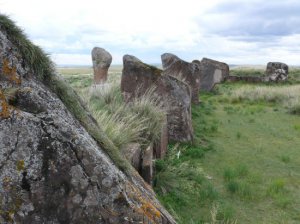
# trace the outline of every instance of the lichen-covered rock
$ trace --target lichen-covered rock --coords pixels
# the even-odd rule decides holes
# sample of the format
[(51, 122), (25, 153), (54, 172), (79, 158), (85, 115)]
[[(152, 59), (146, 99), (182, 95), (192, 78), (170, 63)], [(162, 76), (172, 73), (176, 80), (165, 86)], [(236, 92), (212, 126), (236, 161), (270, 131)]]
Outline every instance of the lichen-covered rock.
[[(176, 223), (173, 219), (155, 198), (155, 194), (133, 169), (125, 173), (121, 171), (115, 163), (106, 153), (110, 149), (105, 149), (95, 136), (103, 135), (99, 126), (96, 134), (87, 131), (89, 126), (97, 126), (94, 120), (88, 116), (73, 113), (75, 106), (79, 102), (64, 95), (65, 88), (53, 88), (54, 78), (42, 79), (44, 74), (38, 74), (36, 64), (30, 66), (18, 44), (24, 42), (34, 53), (41, 53), (39, 49), (31, 45), (22, 34), (7, 17), (0, 15), (0, 156), (0, 223), (29, 223), (33, 224), (46, 223), (98, 223)], [(90, 123), (84, 127), (75, 117), (84, 118)], [(13, 38), (22, 36), (23, 40), (17, 41)]]
[(215, 84), (223, 82), (229, 74), (229, 67), (227, 64), (210, 59), (204, 57), (201, 61), (201, 71), (200, 86), (200, 90), (209, 91), (210, 91), (214, 88)]
[(108, 73), (108, 70), (112, 61), (112, 57), (111, 54), (104, 49), (99, 47), (94, 47), (91, 53), (92, 57), (93, 66), (94, 72), (94, 83), (97, 84), (101, 84), (106, 82)]
[(177, 57), (176, 55), (168, 53), (164, 53), (166, 54), (161, 55), (162, 65), (163, 66), (164, 74), (172, 76), (177, 77), (188, 84), (190, 86), (192, 95), (192, 101), (194, 104), (198, 104), (199, 102), (200, 77), (201, 73), (199, 64), (195, 63), (189, 63)]
[(123, 58), (123, 69), (121, 83), (121, 89), (123, 96), (126, 101), (129, 101), (146, 93), (149, 89), (153, 89), (153, 96), (161, 100), (162, 101), (167, 112), (167, 116), (168, 136), (170, 140), (182, 142), (191, 141), (193, 138), (193, 130), (191, 118), (191, 95), (189, 86), (176, 78), (168, 75), (162, 75), (162, 71), (155, 67), (145, 64), (135, 57), (126, 54)]
[(267, 64), (266, 73), (265, 81), (271, 81), (275, 82), (280, 81), (284, 81), (288, 79), (288, 65), (284, 64), (286, 63), (276, 62), (270, 62)]

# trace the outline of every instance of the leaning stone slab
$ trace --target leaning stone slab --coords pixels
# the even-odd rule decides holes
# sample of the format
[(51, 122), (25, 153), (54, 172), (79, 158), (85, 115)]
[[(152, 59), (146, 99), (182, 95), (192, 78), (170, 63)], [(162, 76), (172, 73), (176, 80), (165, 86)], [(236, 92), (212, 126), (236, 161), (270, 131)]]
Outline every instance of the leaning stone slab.
[(211, 91), (214, 87), (215, 85), (224, 81), (225, 81), (226, 77), (229, 76), (229, 66), (225, 63), (206, 58), (201, 59), (201, 71), (200, 86), (200, 90), (205, 91)]
[(163, 75), (161, 70), (155, 67), (145, 64), (134, 56), (126, 55), (123, 58), (123, 69), (121, 83), (121, 89), (124, 100), (129, 101), (146, 93), (149, 89), (153, 89), (153, 95), (162, 101), (167, 114), (167, 120), (168, 136), (170, 140), (182, 142), (192, 141), (193, 137), (193, 130), (191, 116), (191, 95), (189, 86), (176, 78), (168, 75)]
[(190, 86), (192, 94), (192, 101), (195, 105), (199, 103), (199, 99), (200, 79), (201, 73), (199, 64), (195, 63), (189, 63), (181, 59), (175, 55), (170, 53), (166, 53), (162, 55), (161, 56), (162, 64), (164, 72), (164, 74), (176, 77), (185, 82)]

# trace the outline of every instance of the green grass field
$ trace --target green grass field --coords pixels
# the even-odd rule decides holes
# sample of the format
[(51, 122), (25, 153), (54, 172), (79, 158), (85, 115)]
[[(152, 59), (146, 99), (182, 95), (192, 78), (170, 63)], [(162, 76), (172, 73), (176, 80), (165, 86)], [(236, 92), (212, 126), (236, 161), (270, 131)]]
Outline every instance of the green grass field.
[[(284, 104), (285, 100), (266, 100), (260, 98), (252, 100), (246, 97), (234, 98), (238, 91), (247, 87), (242, 83), (225, 83), (217, 87), (215, 93), (204, 93), (199, 95), (203, 103), (192, 108), (193, 124), (195, 132), (195, 140), (193, 144), (170, 144), (167, 157), (163, 160), (156, 161), (156, 174), (154, 184), (154, 188), (160, 200), (176, 219), (181, 224), (209, 223), (300, 223), (300, 115), (291, 114), (288, 106)], [(75, 70), (71, 71), (59, 70), (78, 92), (92, 84), (92, 75), (85, 70), (81, 71)], [(272, 91), (277, 91), (286, 94), (281, 88), (296, 86), (300, 79), (300, 71), (295, 69), (291, 71), (291, 81), (286, 84), (271, 85)], [(251, 72), (240, 69), (235, 69), (234, 74), (247, 75)], [(111, 76), (120, 76), (120, 71), (115, 70), (110, 72)], [(262, 87), (270, 87), (270, 85), (260, 85)], [(255, 74), (263, 71), (255, 70)]]

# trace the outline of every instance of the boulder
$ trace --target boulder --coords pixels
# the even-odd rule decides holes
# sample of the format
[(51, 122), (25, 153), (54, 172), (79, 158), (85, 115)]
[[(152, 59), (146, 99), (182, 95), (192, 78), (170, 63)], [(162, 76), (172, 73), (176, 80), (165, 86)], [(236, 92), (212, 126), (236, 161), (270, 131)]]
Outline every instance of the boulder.
[(149, 90), (153, 90), (153, 96), (161, 100), (167, 113), (168, 138), (174, 141), (185, 142), (193, 140), (193, 130), (191, 116), (191, 95), (189, 86), (185, 83), (169, 75), (162, 75), (162, 71), (155, 67), (145, 64), (135, 57), (126, 54), (123, 58), (123, 67), (121, 83), (121, 90), (125, 101), (130, 101), (137, 97), (141, 96)]
[(226, 77), (229, 76), (229, 67), (227, 64), (210, 59), (204, 57), (201, 61), (201, 71), (200, 86), (200, 90), (205, 91), (210, 91), (214, 88), (215, 84), (225, 81)]
[(102, 84), (106, 82), (108, 73), (108, 70), (112, 61), (112, 57), (110, 53), (105, 50), (105, 49), (97, 47), (94, 47), (91, 53), (92, 57), (93, 66), (94, 74), (94, 83), (97, 84)]
[[(7, 16), (0, 15), (0, 160), (0, 223), (29, 223), (33, 224), (44, 223), (89, 223), (94, 224), (117, 223), (176, 223), (166, 210), (160, 204), (152, 190), (120, 154), (118, 150), (101, 130), (101, 126), (89, 114), (73, 90), (55, 73), (51, 62), (41, 49), (31, 43)], [(34, 56), (29, 58), (27, 52)]]
[(288, 65), (284, 64), (286, 63), (276, 62), (270, 62), (267, 64), (266, 73), (265, 81), (284, 81), (288, 79)]
[(185, 82), (190, 86), (192, 95), (192, 103), (197, 104), (199, 103), (200, 76), (201, 74), (200, 70), (200, 67), (198, 63), (189, 63), (177, 57), (176, 55), (168, 53), (164, 53), (166, 54), (161, 55), (162, 65), (164, 72), (165, 75), (168, 75), (176, 77)]

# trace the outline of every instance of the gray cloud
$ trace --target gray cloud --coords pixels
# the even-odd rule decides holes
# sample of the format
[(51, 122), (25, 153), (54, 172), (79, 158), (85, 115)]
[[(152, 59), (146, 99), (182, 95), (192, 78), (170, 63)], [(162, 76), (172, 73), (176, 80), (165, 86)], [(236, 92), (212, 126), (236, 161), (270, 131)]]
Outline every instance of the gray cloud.
[(229, 1), (221, 3), (206, 13), (207, 16), (205, 20), (200, 20), (200, 26), (205, 26), (207, 31), (220, 35), (229, 36), (261, 36), (282, 36), (300, 33), (300, 1), (295, 0), (279, 1), (259, 1)]

